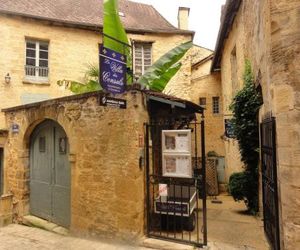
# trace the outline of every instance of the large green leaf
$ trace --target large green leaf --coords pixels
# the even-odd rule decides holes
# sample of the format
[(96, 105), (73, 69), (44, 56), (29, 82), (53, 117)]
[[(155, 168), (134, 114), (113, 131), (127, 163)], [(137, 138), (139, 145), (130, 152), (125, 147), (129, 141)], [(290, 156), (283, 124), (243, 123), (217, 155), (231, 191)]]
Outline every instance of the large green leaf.
[[(127, 69), (132, 67), (131, 49), (128, 45), (129, 45), (128, 38), (119, 16), (118, 5), (118, 0), (103, 0), (103, 11), (104, 9), (103, 18), (103, 31), (104, 35), (103, 38), (103, 42), (104, 46), (127, 56)], [(127, 84), (132, 83), (132, 78), (131, 74), (127, 74)]]
[(140, 77), (138, 81), (142, 84), (148, 87), (153, 90), (162, 91), (173, 76), (177, 73), (181, 66), (178, 62), (186, 53), (192, 46), (194, 44), (190, 41), (178, 46), (172, 49), (168, 52), (159, 58), (145, 73), (145, 74)]
[[(124, 28), (123, 27), (119, 17), (117, 0), (104, 0), (103, 3), (104, 7), (103, 30), (104, 36), (103, 39), (104, 46), (108, 48), (116, 51), (123, 54), (126, 54), (126, 50), (127, 46), (122, 44), (122, 43), (129, 44), (128, 41), (127, 35)], [(106, 36), (105, 35), (107, 35), (114, 38), (121, 42), (118, 42)]]
[(182, 65), (183, 64), (179, 62), (169, 68), (165, 73), (161, 75), (157, 78), (152, 80), (148, 85), (151, 90), (153, 90), (161, 92), (163, 91), (166, 85), (174, 75), (178, 72)]

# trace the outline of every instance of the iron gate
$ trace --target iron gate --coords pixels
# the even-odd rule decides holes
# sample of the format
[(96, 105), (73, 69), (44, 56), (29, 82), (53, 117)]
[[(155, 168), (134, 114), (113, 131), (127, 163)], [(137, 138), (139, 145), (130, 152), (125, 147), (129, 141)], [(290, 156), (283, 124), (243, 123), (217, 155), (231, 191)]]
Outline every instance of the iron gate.
[(260, 126), (261, 126), (261, 147), (262, 169), (262, 182), (263, 204), (264, 230), (270, 244), (274, 250), (280, 250), (279, 227), (278, 198), (277, 179), (276, 149), (276, 126), (275, 117), (270, 117), (272, 118), (264, 119)]
[[(145, 125), (146, 133), (145, 139), (146, 143), (146, 171), (147, 193), (147, 233), (148, 237), (161, 239), (194, 245), (200, 247), (207, 245), (207, 229), (206, 206), (206, 185), (202, 184), (206, 182), (205, 169), (205, 156), (204, 133), (204, 120), (197, 122), (179, 120), (171, 122), (167, 120)], [(193, 174), (192, 178), (165, 177), (162, 173), (162, 130), (181, 129), (181, 128), (190, 129), (192, 132), (192, 138), (193, 149), (192, 162)], [(161, 186), (167, 189), (168, 196), (163, 196), (159, 195)]]

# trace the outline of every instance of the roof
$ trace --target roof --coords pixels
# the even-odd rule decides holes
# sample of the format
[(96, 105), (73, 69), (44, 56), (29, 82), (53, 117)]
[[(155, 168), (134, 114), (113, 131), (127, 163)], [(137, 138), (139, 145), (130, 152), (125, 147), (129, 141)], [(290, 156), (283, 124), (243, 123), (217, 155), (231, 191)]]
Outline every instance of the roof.
[[(66, 25), (70, 25), (80, 27), (98, 29), (103, 27), (103, 0), (27, 0), (23, 1), (19, 0), (0, 0), (0, 14), (8, 14), (31, 18), (56, 22)], [(195, 33), (192, 31), (180, 30), (168, 22), (153, 6), (145, 4), (133, 2), (126, 0), (119, 0), (119, 12), (123, 12), (125, 16), (120, 16), (122, 22), (126, 30), (136, 32), (168, 33), (191, 34)]]
[(148, 90), (144, 90), (141, 92), (143, 92), (148, 96), (150, 96), (150, 100), (151, 99), (155, 101), (161, 102), (169, 104), (183, 108), (187, 108), (191, 110), (196, 113), (202, 113), (204, 109), (204, 108), (190, 101), (183, 99), (170, 95), (165, 94), (161, 92), (154, 91)]
[(208, 56), (204, 58), (193, 64), (192, 63), (192, 68), (196, 68), (206, 62), (212, 59), (213, 59), (214, 55), (214, 53), (213, 53)]
[[(100, 94), (104, 94), (104, 92), (102, 91), (93, 91), (95, 92), (90, 92), (82, 94), (71, 95), (58, 98), (50, 99), (43, 101), (28, 104), (7, 108), (0, 110), (3, 112), (13, 112), (18, 110), (31, 108), (33, 107), (50, 106), (58, 103), (61, 102), (77, 100), (87, 98), (94, 96), (98, 96)], [(147, 90), (143, 90), (132, 88), (132, 90), (140, 91), (149, 97), (157, 97), (157, 99), (151, 99), (159, 102), (168, 103), (176, 104), (183, 104), (181, 105), (176, 105), (181, 107), (182, 108), (188, 108), (194, 111), (194, 112), (198, 112), (202, 113), (203, 109), (202, 107), (192, 102), (179, 98), (161, 93), (162, 92), (158, 92)]]
[(215, 50), (215, 55), (212, 62), (211, 71), (221, 70), (220, 69), (221, 61), (222, 57), (222, 53), (224, 45), (225, 40), (228, 36), (233, 24), (235, 18), (242, 2), (242, 0), (226, 0), (226, 3), (224, 7), (224, 14), (222, 15), (220, 28), (219, 31), (216, 45)]

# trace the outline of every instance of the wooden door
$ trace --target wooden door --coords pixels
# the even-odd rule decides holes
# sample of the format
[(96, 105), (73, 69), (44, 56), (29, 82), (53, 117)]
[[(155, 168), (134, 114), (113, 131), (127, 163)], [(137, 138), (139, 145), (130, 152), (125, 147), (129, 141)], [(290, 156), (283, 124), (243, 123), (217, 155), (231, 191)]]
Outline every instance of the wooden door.
[(68, 228), (70, 224), (70, 168), (68, 160), (68, 141), (65, 133), (61, 127), (51, 120), (47, 120), (38, 126), (33, 133), (31, 140), (30, 165), (31, 165), (30, 182), (30, 212), (34, 215), (48, 220)]

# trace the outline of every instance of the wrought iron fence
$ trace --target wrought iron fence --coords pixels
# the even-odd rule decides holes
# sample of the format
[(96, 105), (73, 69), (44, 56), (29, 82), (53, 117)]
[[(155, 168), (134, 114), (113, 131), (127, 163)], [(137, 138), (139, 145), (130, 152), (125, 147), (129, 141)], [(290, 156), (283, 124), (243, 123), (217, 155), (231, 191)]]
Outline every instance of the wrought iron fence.
[[(162, 123), (158, 123), (146, 124), (146, 171), (147, 193), (147, 235), (150, 237), (194, 245), (198, 247), (201, 247), (207, 244), (206, 192), (206, 185), (202, 184), (206, 182), (205, 161), (204, 128), (204, 120), (200, 123), (194, 122), (185, 124), (184, 128), (190, 128), (193, 132), (193, 151), (192, 162), (193, 174), (192, 178), (165, 177), (162, 173), (162, 152), (161, 148), (162, 140), (162, 130), (174, 128), (174, 124)], [(165, 196), (163, 189), (166, 189)], [(201, 157), (197, 156), (201, 153)]]

